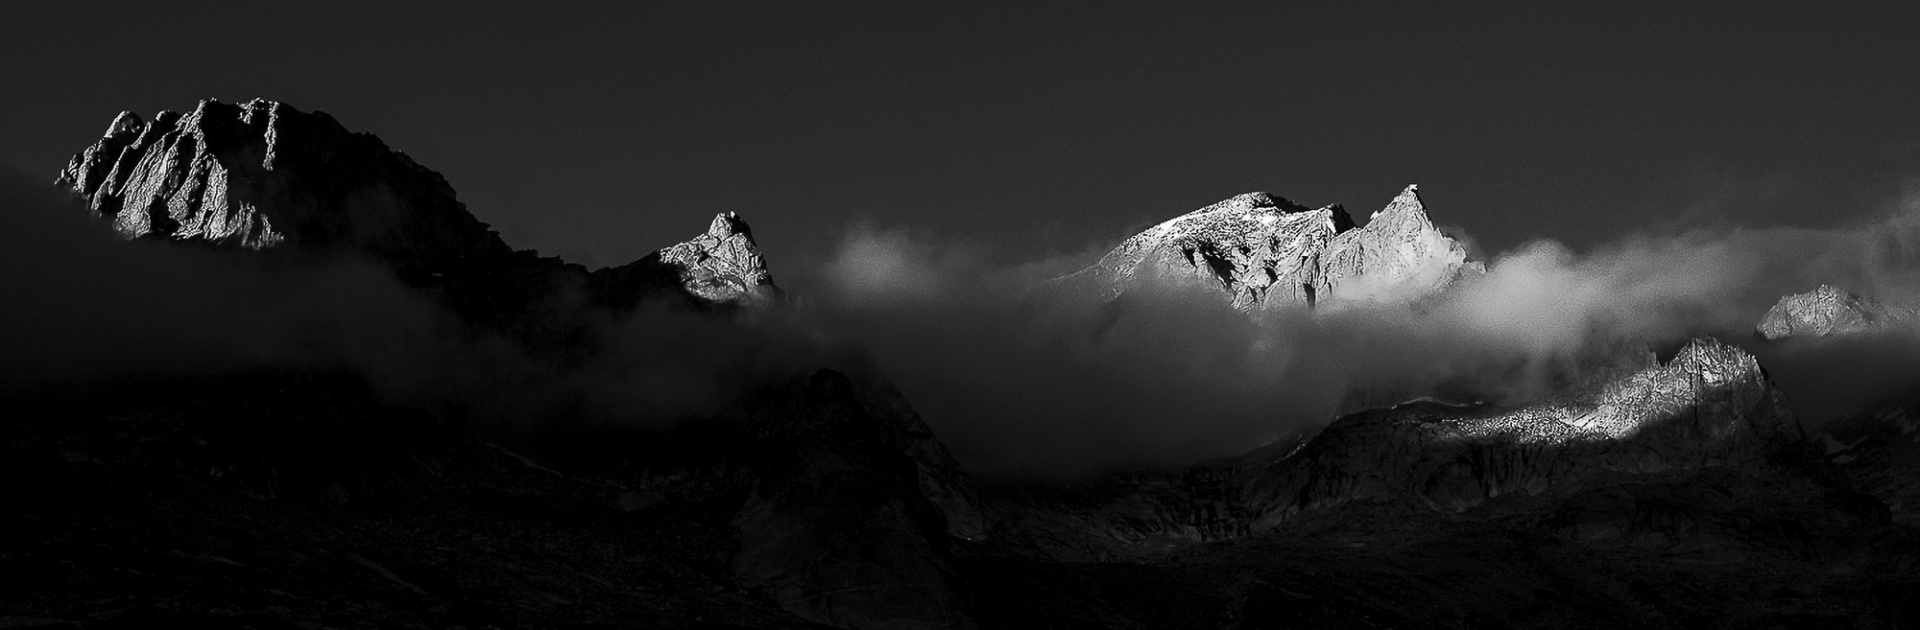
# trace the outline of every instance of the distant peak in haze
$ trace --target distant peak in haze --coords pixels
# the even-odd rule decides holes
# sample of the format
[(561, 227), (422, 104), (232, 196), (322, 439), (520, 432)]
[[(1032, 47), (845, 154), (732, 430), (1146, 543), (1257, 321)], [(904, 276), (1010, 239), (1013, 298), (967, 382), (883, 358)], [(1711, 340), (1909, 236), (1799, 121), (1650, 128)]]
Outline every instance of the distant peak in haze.
[(1056, 281), (1056, 286), (1089, 286), (1110, 301), (1144, 284), (1201, 282), (1227, 291), (1232, 307), (1245, 311), (1299, 306), (1314, 307), (1324, 301), (1411, 301), (1441, 290), (1460, 274), (1481, 270), (1479, 263), (1467, 262), (1464, 248), (1438, 231), (1427, 216), (1414, 185), (1410, 185), (1360, 228), (1338, 203), (1313, 210), (1278, 196), (1260, 192), (1239, 195), (1164, 222), (1128, 239), (1093, 266)]

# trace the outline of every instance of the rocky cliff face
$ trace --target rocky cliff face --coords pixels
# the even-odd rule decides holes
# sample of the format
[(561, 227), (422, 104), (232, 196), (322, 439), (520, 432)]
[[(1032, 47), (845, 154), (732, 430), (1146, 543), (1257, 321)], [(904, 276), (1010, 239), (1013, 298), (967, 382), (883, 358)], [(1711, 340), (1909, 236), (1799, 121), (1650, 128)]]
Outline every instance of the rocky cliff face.
[(745, 220), (735, 213), (727, 212), (715, 216), (706, 232), (687, 241), (673, 245), (628, 264), (594, 271), (588, 280), (598, 302), (620, 308), (629, 308), (640, 299), (663, 290), (679, 290), (703, 304), (734, 306), (767, 306), (783, 301), (786, 294), (774, 284), (770, 272)]
[(1784, 296), (1767, 311), (1755, 329), (1756, 334), (1770, 341), (1790, 338), (1814, 338), (1882, 330), (1892, 326), (1920, 323), (1920, 314), (1911, 309), (1899, 307), (1856, 295), (1833, 285), (1823, 284), (1811, 291)]
[(1056, 285), (1073, 288), (1090, 287), (1102, 298), (1109, 301), (1148, 283), (1197, 283), (1221, 288), (1236, 309), (1311, 307), (1330, 300), (1411, 301), (1439, 291), (1460, 274), (1479, 269), (1479, 264), (1466, 261), (1465, 249), (1439, 232), (1427, 217), (1414, 186), (1410, 186), (1373, 218), (1359, 229), (1339, 205), (1312, 210), (1268, 193), (1247, 193), (1167, 221), (1130, 238), (1091, 267), (1054, 281)]
[(350, 132), (325, 113), (307, 113), (265, 99), (235, 105), (206, 100), (185, 115), (166, 110), (147, 122), (132, 112), (121, 113), (100, 140), (72, 159), (57, 181), (86, 198), (88, 205), (125, 238), (159, 238), (239, 249), (293, 248), (320, 251), (349, 251), (370, 255), (393, 266), (405, 279), (415, 282), (468, 271), (480, 260), (505, 256), (511, 251), (488, 226), (469, 214), (442, 177), (369, 135)]
[(1481, 263), (1467, 261), (1464, 246), (1439, 232), (1427, 216), (1415, 185), (1409, 185), (1382, 210), (1372, 215), (1364, 227), (1344, 232), (1335, 237), (1321, 254), (1317, 293), (1346, 300), (1396, 301), (1421, 298), (1442, 290), (1462, 273), (1479, 273), (1485, 271)]
[(680, 275), (680, 284), (696, 296), (715, 302), (732, 303), (768, 303), (781, 298), (783, 294), (774, 283), (746, 222), (733, 212), (716, 215), (707, 232), (689, 241), (659, 251), (660, 261), (678, 268)]

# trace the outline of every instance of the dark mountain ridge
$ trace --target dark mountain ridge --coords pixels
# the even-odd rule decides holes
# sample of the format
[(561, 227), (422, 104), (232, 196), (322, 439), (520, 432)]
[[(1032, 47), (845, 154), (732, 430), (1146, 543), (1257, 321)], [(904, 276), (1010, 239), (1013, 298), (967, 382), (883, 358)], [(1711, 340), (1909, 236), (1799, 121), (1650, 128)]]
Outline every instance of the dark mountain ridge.
[[(1556, 399), (1500, 408), (1421, 401), (1345, 415), (1314, 434), (1217, 462), (1061, 484), (975, 483), (908, 403), (856, 350), (821, 351), (735, 388), (730, 409), (657, 431), (573, 430), (522, 445), (483, 442), (430, 411), (381, 402), (351, 375), (261, 373), (159, 383), (124, 397), (21, 401), (26, 417), (2, 424), (9, 477), (40, 480), (0, 512), (25, 532), (0, 548), (0, 572), (17, 578), (0, 601), (9, 626), (428, 627), (1264, 628), (1269, 627), (1903, 627), (1920, 608), (1920, 533), (1894, 519), (1810, 440), (1757, 359), (1705, 337), (1675, 354)], [(731, 335), (785, 304), (743, 219), (721, 213), (702, 235), (622, 266), (593, 270), (510, 248), (461, 206), (442, 177), (328, 117), (257, 99), (241, 106), (205, 101), (189, 115), (119, 116), (104, 138), (75, 158), (60, 178), (122, 236), (302, 262), (340, 255), (367, 256), (478, 329), (504, 331), (518, 344), (614, 354), (608, 337), (540, 332), (659, 307), (694, 313)], [(1112, 298), (1152, 281), (1203, 282), (1241, 309), (1423, 299), (1479, 268), (1429, 221), (1413, 186), (1359, 228), (1337, 205), (1311, 210), (1268, 194), (1242, 195), (1150, 229), (1087, 270), (1056, 283)]]
[(1894, 521), (1920, 525), (1920, 452), (1920, 380), (1911, 373), (1881, 374), (1907, 366), (1880, 367), (1859, 358), (1875, 351), (1909, 352), (1920, 339), (1920, 314), (1907, 305), (1858, 294), (1836, 285), (1823, 284), (1810, 291), (1784, 296), (1757, 323), (1754, 334), (1781, 352), (1819, 353), (1830, 352), (1849, 368), (1850, 378), (1878, 377), (1892, 385), (1867, 390), (1876, 397), (1861, 400), (1837, 417), (1811, 419), (1820, 423), (1811, 440), (1823, 458), (1845, 472), (1861, 489), (1885, 500)]

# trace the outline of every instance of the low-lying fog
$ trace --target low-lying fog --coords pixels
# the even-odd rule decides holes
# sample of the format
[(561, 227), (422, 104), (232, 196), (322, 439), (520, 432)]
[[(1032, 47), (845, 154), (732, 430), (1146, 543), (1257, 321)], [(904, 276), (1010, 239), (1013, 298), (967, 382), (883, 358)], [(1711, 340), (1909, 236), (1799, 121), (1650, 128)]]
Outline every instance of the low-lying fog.
[[(1036, 298), (1034, 283), (1092, 264), (1101, 251), (1053, 260), (1012, 261), (995, 258), (990, 244), (940, 241), (900, 227), (852, 226), (836, 250), (792, 270), (825, 281), (800, 309), (728, 323), (651, 306), (623, 319), (592, 318), (602, 349), (582, 364), (562, 370), (493, 335), (472, 331), (371, 262), (344, 259), (322, 266), (233, 264), (233, 258), (163, 244), (118, 242), (59, 191), (14, 173), (1, 175), (0, 281), (9, 293), (0, 327), (0, 394), (77, 390), (122, 379), (280, 366), (341, 367), (358, 370), (395, 400), (459, 403), (493, 426), (513, 428), (551, 422), (658, 427), (732, 411), (744, 390), (815, 366), (844, 364), (848, 347), (863, 347), (957, 454), (979, 473), (1060, 476), (1123, 466), (1176, 463), (1240, 452), (1289, 433), (1316, 428), (1353, 405), (1431, 393), (1513, 404), (1545, 396), (1640, 347), (1670, 349), (1697, 333), (1750, 344), (1753, 325), (1777, 298), (1828, 282), (1892, 303), (1920, 300), (1920, 201), (1892, 203), (1877, 222), (1812, 229), (1757, 226), (1631, 236), (1581, 252), (1544, 238), (1489, 257), (1485, 276), (1466, 281), (1419, 308), (1324, 303), (1321, 312), (1245, 316), (1203, 286), (1130, 293), (1123, 309)], [(1757, 347), (1763, 363), (1809, 423), (1913, 389), (1920, 380), (1920, 345), (1912, 334), (1894, 333), (1794, 347)]]

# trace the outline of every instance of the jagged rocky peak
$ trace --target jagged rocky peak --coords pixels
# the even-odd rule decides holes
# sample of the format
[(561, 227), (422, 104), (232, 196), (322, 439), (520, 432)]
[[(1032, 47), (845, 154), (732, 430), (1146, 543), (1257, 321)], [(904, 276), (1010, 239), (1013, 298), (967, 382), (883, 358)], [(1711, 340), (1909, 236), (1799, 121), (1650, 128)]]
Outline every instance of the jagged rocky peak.
[(630, 308), (645, 297), (664, 293), (679, 293), (699, 305), (740, 306), (764, 306), (782, 302), (786, 295), (775, 283), (744, 219), (731, 211), (715, 216), (706, 232), (684, 242), (659, 250), (628, 264), (593, 271), (587, 280), (597, 302), (619, 309)]
[(1129, 239), (1092, 266), (1055, 282), (1070, 285), (1091, 284), (1109, 301), (1145, 284), (1199, 282), (1226, 290), (1232, 306), (1243, 311), (1265, 308), (1313, 307), (1326, 300), (1414, 300), (1440, 290), (1460, 274), (1480, 267), (1466, 260), (1465, 249), (1439, 232), (1427, 217), (1414, 186), (1410, 186), (1385, 209), (1374, 214), (1366, 227), (1358, 227), (1339, 204), (1312, 209), (1264, 192), (1239, 195), (1159, 224)]
[(1440, 291), (1462, 274), (1485, 271), (1481, 263), (1468, 261), (1465, 249), (1459, 242), (1442, 234), (1428, 217), (1415, 184), (1410, 184), (1382, 210), (1373, 214), (1365, 227), (1342, 233), (1331, 242), (1319, 257), (1321, 264), (1317, 292), (1323, 295), (1340, 294), (1341, 299), (1365, 299), (1379, 301), (1417, 299)]
[(1721, 466), (1761, 465), (1772, 452), (1805, 442), (1805, 433), (1785, 401), (1752, 355), (1713, 338), (1696, 338), (1667, 363), (1652, 366), (1565, 398), (1505, 409), (1417, 402), (1342, 417), (1296, 451), (1247, 462), (1253, 502), (1266, 512), (1262, 519), (1267, 527), (1298, 511), (1358, 500), (1407, 500), (1442, 511), (1461, 511), (1503, 494), (1535, 494), (1572, 488), (1596, 474), (1654, 472)]
[(774, 283), (761, 252), (754, 241), (747, 223), (734, 212), (726, 212), (715, 216), (707, 232), (693, 239), (659, 251), (661, 261), (675, 266), (679, 272), (681, 285), (696, 296), (713, 302), (736, 304), (764, 304), (778, 301), (784, 294)]
[(1340, 231), (1352, 228), (1351, 218), (1337, 204), (1314, 210), (1275, 195), (1259, 192), (1239, 195), (1166, 221), (1130, 238), (1091, 267), (1061, 280), (1093, 284), (1109, 301), (1144, 283), (1187, 282), (1196, 281), (1226, 289), (1235, 308), (1248, 309), (1260, 303), (1272, 286), (1297, 284), (1315, 268), (1310, 256)]
[(1757, 335), (1771, 341), (1793, 337), (1812, 338), (1876, 331), (1892, 326), (1920, 322), (1920, 314), (1911, 309), (1899, 307), (1856, 295), (1844, 289), (1828, 284), (1823, 284), (1811, 291), (1784, 296), (1765, 314), (1755, 329)]
[(374, 135), (350, 132), (325, 112), (303, 112), (283, 103), (259, 99), (232, 105), (209, 98), (184, 115), (164, 110), (148, 121), (129, 111), (118, 115), (102, 138), (72, 159), (56, 181), (80, 196), (123, 237), (171, 239), (239, 249), (292, 248), (325, 251), (352, 251), (382, 259), (411, 280), (459, 272), (477, 259), (511, 253), (499, 236), (467, 212), (443, 177), (388, 147)]

